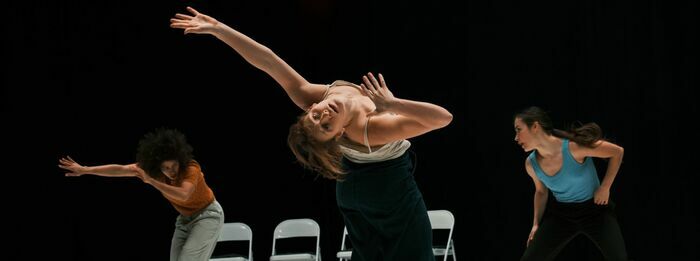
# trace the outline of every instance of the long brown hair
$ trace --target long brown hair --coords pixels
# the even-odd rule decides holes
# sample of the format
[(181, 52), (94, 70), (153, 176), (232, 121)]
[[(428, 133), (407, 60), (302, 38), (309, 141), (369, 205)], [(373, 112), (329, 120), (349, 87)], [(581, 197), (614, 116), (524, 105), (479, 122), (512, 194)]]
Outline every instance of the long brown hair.
[(603, 136), (602, 130), (599, 125), (594, 122), (584, 124), (578, 123), (572, 124), (567, 131), (554, 128), (551, 120), (548, 114), (543, 109), (533, 106), (523, 110), (515, 115), (514, 118), (518, 118), (529, 127), (530, 129), (535, 122), (538, 122), (544, 131), (548, 134), (561, 138), (565, 138), (587, 147), (593, 147), (596, 142), (603, 139), (602, 134)]
[(311, 135), (313, 131), (310, 127), (304, 124), (304, 119), (308, 112), (304, 112), (290, 128), (287, 143), (299, 163), (306, 168), (316, 172), (325, 178), (336, 180), (340, 180), (345, 173), (342, 166), (342, 153), (339, 147), (339, 142), (335, 139), (331, 139), (327, 141), (318, 141)]

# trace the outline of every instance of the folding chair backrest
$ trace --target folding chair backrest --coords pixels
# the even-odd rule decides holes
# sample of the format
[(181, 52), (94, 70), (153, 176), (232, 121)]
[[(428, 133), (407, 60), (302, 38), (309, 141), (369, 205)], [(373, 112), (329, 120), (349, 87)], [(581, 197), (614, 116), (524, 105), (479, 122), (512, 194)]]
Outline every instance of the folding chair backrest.
[(292, 237), (315, 237), (320, 235), (320, 229), (318, 224), (314, 220), (304, 218), (306, 219), (294, 219), (286, 220), (278, 224), (274, 232), (274, 238), (276, 239)]
[(252, 231), (250, 227), (244, 223), (236, 222), (231, 223), (224, 223), (219, 237), (217, 242), (236, 241), (248, 241), (248, 252), (246, 258), (238, 257), (234, 258), (230, 257), (225, 257), (213, 258), (210, 260), (253, 260), (252, 243)]
[(454, 242), (452, 238), (455, 220), (453, 215), (450, 211), (446, 210), (429, 210), (428, 213), (431, 224), (432, 229), (448, 229), (449, 231), (448, 237), (444, 248), (438, 248), (434, 247), (434, 253), (444, 255), (444, 260), (446, 261), (448, 255), (451, 255), (453, 260), (456, 260), (456, 254), (454, 248)]
[(252, 231), (248, 225), (238, 222), (233, 223), (226, 223), (223, 225), (219, 239), (219, 241), (252, 241)]
[(273, 234), (273, 240), (272, 255), (274, 256), (276, 252), (276, 243), (277, 239), (280, 239), (296, 237), (316, 237), (316, 256), (320, 255), (320, 228), (318, 224), (314, 220), (306, 218), (301, 219), (291, 219), (283, 221), (277, 225)]
[(450, 211), (444, 210), (429, 210), (428, 213), (432, 228), (435, 229), (453, 229), (455, 221), (454, 217)]

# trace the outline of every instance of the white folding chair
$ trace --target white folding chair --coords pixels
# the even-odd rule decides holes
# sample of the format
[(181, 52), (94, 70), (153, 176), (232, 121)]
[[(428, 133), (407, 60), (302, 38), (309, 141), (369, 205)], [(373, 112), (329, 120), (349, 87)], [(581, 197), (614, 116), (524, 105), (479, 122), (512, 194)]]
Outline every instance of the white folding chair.
[(341, 245), (340, 251), (337, 252), (336, 256), (339, 260), (340, 261), (346, 261), (351, 260), (352, 250), (348, 249), (346, 243), (346, 239), (348, 235), (347, 228), (348, 227), (344, 227), (343, 235)]
[(210, 261), (253, 261), (252, 242), (252, 231), (249, 226), (243, 223), (235, 222), (237, 223), (225, 223), (222, 228), (220, 235), (217, 242), (236, 241), (248, 241), (248, 252), (245, 256), (237, 254), (226, 254), (219, 256), (211, 258)]
[[(304, 260), (313, 261), (321, 261), (320, 244), (320, 227), (314, 220), (306, 218), (304, 219), (291, 219), (283, 221), (276, 226), (273, 237), (272, 254), (269, 261), (282, 261), (280, 260), (289, 261), (300, 261)], [(315, 253), (304, 253), (282, 254), (278, 255), (276, 247), (278, 239), (293, 238), (295, 237), (316, 237), (316, 244)]]
[(446, 261), (448, 256), (452, 256), (452, 261), (456, 260), (456, 255), (454, 247), (454, 241), (452, 238), (455, 220), (453, 215), (450, 211), (446, 210), (429, 210), (428, 213), (431, 224), (433, 230), (438, 229), (449, 229), (448, 237), (446, 243), (444, 247), (440, 246), (433, 246), (433, 252), (435, 256), (444, 256), (444, 261)]

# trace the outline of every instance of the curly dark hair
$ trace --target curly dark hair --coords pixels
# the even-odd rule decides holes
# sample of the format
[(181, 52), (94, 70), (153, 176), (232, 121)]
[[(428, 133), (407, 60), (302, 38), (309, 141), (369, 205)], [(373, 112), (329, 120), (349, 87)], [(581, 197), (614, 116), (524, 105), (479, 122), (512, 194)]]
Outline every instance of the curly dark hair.
[(161, 170), (161, 163), (170, 160), (177, 160), (179, 166), (179, 170), (176, 179), (180, 179), (180, 175), (187, 166), (187, 165), (193, 158), (192, 152), (193, 148), (187, 143), (185, 135), (174, 129), (159, 128), (152, 132), (146, 134), (139, 142), (136, 156), (136, 160), (139, 166), (150, 176), (157, 179), (162, 179), (164, 175)]

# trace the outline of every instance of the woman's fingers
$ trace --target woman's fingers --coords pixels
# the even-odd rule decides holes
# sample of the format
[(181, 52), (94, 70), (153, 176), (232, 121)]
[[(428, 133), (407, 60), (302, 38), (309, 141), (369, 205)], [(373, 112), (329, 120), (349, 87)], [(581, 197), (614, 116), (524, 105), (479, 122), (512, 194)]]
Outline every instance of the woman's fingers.
[(188, 6), (188, 7), (185, 8), (191, 13), (196, 16), (200, 14), (200, 13), (193, 8)]
[(66, 158), (62, 158), (58, 161), (61, 162), (63, 164), (68, 165), (75, 162), (75, 161), (70, 158), (70, 157)]
[(364, 84), (365, 83), (361, 83), (360, 85), (361, 87), (361, 91), (365, 96), (372, 97), (372, 94), (367, 88)]
[(191, 23), (178, 22), (174, 22), (169, 25), (173, 28), (184, 29), (190, 28), (195, 26), (190, 24)]
[(192, 20), (194, 17), (188, 15), (177, 13), (176, 12), (175, 17), (182, 20)]
[(367, 76), (363, 76), (363, 81), (365, 85), (369, 91), (376, 95), (377, 93), (377, 91), (374, 85), (372, 84)]
[(372, 73), (368, 73), (369, 77), (369, 78), (374, 86), (375, 86), (376, 89), (380, 89), (382, 86), (382, 84), (381, 86), (375, 77), (374, 77)]
[(382, 74), (380, 73), (378, 75), (379, 77), (379, 81), (381, 85), (379, 85), (383, 88), (387, 88), (385, 81)]

